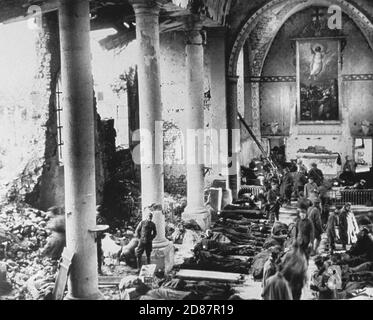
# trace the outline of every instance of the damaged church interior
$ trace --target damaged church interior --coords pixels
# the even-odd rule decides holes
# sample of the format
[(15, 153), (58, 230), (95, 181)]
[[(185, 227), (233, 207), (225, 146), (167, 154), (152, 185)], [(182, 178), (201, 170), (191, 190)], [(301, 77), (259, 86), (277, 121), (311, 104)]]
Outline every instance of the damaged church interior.
[(0, 0), (0, 38), (3, 42), (0, 58), (0, 283), (0, 300), (373, 300), (373, 2), (368, 0)]

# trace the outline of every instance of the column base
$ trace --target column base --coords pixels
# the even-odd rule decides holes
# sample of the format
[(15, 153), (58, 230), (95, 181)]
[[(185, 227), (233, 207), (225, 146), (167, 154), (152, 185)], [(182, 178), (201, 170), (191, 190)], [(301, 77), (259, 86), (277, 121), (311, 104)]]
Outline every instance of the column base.
[(105, 300), (105, 298), (103, 294), (99, 291), (98, 292), (89, 296), (83, 297), (75, 297), (70, 294), (72, 293), (68, 293), (64, 298), (64, 300)]
[[(153, 241), (153, 249), (151, 255), (151, 264), (155, 264), (157, 265), (156, 270), (163, 270), (166, 274), (170, 272), (172, 269), (174, 265), (174, 248), (173, 243), (167, 240), (167, 241), (160, 243), (154, 243)], [(148, 264), (146, 262), (146, 257), (144, 254), (142, 257), (142, 265)]]
[(240, 187), (238, 183), (238, 180), (241, 178), (237, 175), (232, 175), (228, 176), (228, 185), (227, 190), (229, 190), (232, 198), (232, 201), (238, 199), (238, 195)]
[(230, 188), (226, 188), (225, 191), (223, 188), (222, 204), (222, 208), (220, 209), (224, 209), (225, 206), (229, 204), (232, 204), (233, 200), (232, 191)]
[(4, 262), (0, 262), (0, 282), (6, 282), (7, 280), (7, 264)]
[(205, 231), (210, 228), (211, 224), (211, 215), (205, 208), (193, 209), (189, 209), (188, 206), (182, 214), (182, 220), (186, 222), (189, 221), (193, 220), (197, 222), (197, 224), (201, 227), (202, 231)]

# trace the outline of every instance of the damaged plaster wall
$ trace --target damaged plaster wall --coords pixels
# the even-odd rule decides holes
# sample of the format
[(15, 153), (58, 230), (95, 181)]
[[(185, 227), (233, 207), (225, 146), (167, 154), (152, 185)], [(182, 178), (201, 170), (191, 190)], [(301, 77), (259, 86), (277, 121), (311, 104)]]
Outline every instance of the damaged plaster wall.
[[(184, 32), (168, 32), (160, 35), (160, 44), (161, 54), (160, 59), (161, 69), (162, 95), (164, 130), (164, 152), (165, 192), (186, 194), (186, 185), (185, 146), (182, 136), (185, 135), (186, 123), (185, 119), (187, 106), (185, 36)], [(225, 46), (223, 30), (208, 30), (206, 43), (204, 49), (205, 77), (204, 81), (205, 103), (204, 107), (205, 129), (215, 129), (220, 136), (220, 129), (226, 129), (226, 103), (225, 80)], [(223, 171), (224, 165), (220, 159), (226, 160), (225, 154), (227, 142), (226, 132), (222, 132), (218, 142), (221, 147), (210, 148), (206, 166), (212, 169), (206, 174), (206, 184), (210, 184)], [(118, 78), (121, 74), (127, 74), (136, 64), (128, 65), (129, 56), (133, 51), (133, 42), (126, 49), (118, 53), (123, 61), (123, 69), (118, 71)], [(219, 160), (212, 165), (213, 157)], [(132, 103), (129, 100), (130, 113)], [(129, 114), (129, 119), (133, 119), (133, 115)]]
[(171, 191), (173, 187), (179, 189), (182, 193), (186, 193), (186, 168), (184, 164), (183, 165), (185, 148), (184, 143), (178, 136), (186, 131), (186, 124), (185, 120), (187, 103), (187, 96), (185, 79), (186, 77), (186, 63), (185, 44), (182, 32), (173, 32), (172, 33), (162, 34), (160, 38), (161, 58), (162, 101), (163, 109), (163, 119), (166, 125), (166, 130), (164, 134), (166, 144), (164, 170), (164, 186), (166, 192)]
[(64, 206), (64, 185), (63, 166), (59, 165), (58, 149), (57, 144), (57, 116), (56, 89), (59, 78), (60, 66), (60, 55), (58, 18), (56, 13), (51, 13), (43, 16), (43, 27), (38, 36), (37, 47), (39, 66), (36, 78), (36, 82), (38, 87), (37, 93), (41, 98), (39, 102), (41, 108), (47, 108), (48, 112), (48, 119), (44, 126), (46, 130), (44, 139), (40, 142), (45, 144), (45, 149), (42, 166), (42, 174), (39, 178), (37, 188), (31, 194), (26, 197), (26, 201), (38, 208), (45, 210), (52, 206)]
[[(40, 210), (46, 210), (52, 206), (64, 206), (64, 168), (60, 161), (58, 154), (57, 119), (57, 108), (56, 89), (59, 78), (60, 64), (59, 29), (57, 13), (53, 12), (43, 15), (42, 28), (35, 33), (29, 33), (33, 36), (34, 46), (27, 51), (31, 55), (35, 51), (36, 67), (32, 81), (32, 89), (26, 98), (21, 96), (11, 105), (4, 95), (0, 101), (0, 121), (4, 122), (1, 139), (7, 143), (2, 143), (0, 176), (3, 194), (10, 201), (25, 202)], [(110, 171), (110, 163), (115, 152), (115, 131), (113, 127), (113, 121), (101, 121), (94, 104), (96, 123), (95, 143), (96, 149), (96, 178), (97, 204), (102, 203), (105, 182), (109, 179)], [(26, 86), (20, 82), (20, 87)]]
[[(56, 87), (59, 79), (60, 65), (60, 55), (58, 17), (54, 12), (43, 16), (43, 27), (38, 36), (37, 45), (37, 52), (39, 65), (35, 83), (37, 88), (35, 91), (39, 98), (39, 103), (41, 108), (48, 107), (48, 119), (44, 126), (45, 130), (45, 138), (40, 140), (40, 145), (45, 144), (45, 148), (44, 157), (40, 159), (39, 166), (41, 165), (42, 169), (36, 177), (38, 182), (31, 192), (27, 194), (25, 198), (26, 202), (37, 208), (45, 210), (52, 206), (64, 206), (64, 167), (60, 161), (58, 154), (57, 119), (57, 110)], [(109, 173), (109, 163), (115, 150), (115, 132), (112, 134), (112, 127), (113, 123), (110, 121), (102, 121), (97, 113), (95, 102), (93, 107), (95, 111), (96, 123), (95, 129), (96, 165), (96, 197), (98, 205), (102, 202), (104, 185), (108, 179)], [(63, 92), (59, 93), (62, 97)], [(61, 103), (60, 107), (64, 108)]]
[[(45, 68), (49, 68), (50, 57), (44, 53), (46, 49), (46, 43), (40, 40), (39, 35), (33, 30), (29, 29), (27, 23), (23, 22), (4, 27), (12, 32), (16, 32), (17, 36), (9, 34), (5, 35), (7, 39), (8, 50), (14, 50), (10, 59), (17, 59), (17, 63), (8, 62), (12, 69), (8, 74), (3, 74), (10, 87), (16, 85), (17, 94), (13, 95), (10, 89), (2, 92), (0, 100), (1, 108), (0, 116), (1, 120), (1, 160), (2, 166), (0, 174), (2, 197), (10, 200), (21, 201), (25, 199), (26, 195), (34, 190), (42, 173), (45, 153), (45, 139), (49, 114), (49, 94), (44, 94), (49, 74), (44, 74)], [(23, 74), (19, 77), (17, 68), (23, 68)], [(22, 42), (21, 46), (15, 43)], [(19, 58), (20, 54), (25, 57)]]
[[(225, 86), (225, 56), (224, 31), (218, 31), (208, 30), (206, 43), (204, 47), (204, 85), (205, 99), (204, 108), (205, 130), (213, 129), (219, 134), (219, 148), (215, 143), (213, 148), (207, 148), (208, 157), (207, 155), (205, 166), (211, 168), (205, 177), (207, 185), (211, 183), (213, 179), (217, 178), (222, 171), (224, 166), (221, 161), (224, 157), (224, 145), (226, 145), (226, 135), (222, 133), (222, 139), (220, 139), (220, 129), (226, 129), (226, 111), (225, 107), (226, 103)], [(185, 118), (187, 105), (185, 53), (185, 37), (183, 32), (174, 32), (161, 35), (161, 66), (162, 88), (162, 99), (164, 111), (163, 121), (173, 123), (172, 130), (178, 129), (184, 133), (186, 129), (186, 123)], [(165, 190), (168, 191), (176, 187), (180, 190), (182, 184), (186, 185), (186, 168), (184, 164), (165, 164)], [(173, 160), (180, 161), (179, 154), (185, 152), (185, 148), (182, 139), (176, 139), (175, 143), (170, 145), (165, 151), (166, 155), (174, 154)], [(206, 140), (208, 145), (211, 141)]]

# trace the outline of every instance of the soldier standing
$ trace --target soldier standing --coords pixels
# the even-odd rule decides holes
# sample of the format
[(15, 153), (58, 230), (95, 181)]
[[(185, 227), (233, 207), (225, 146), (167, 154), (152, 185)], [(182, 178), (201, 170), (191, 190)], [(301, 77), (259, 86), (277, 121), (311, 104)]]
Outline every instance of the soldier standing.
[(136, 248), (137, 266), (139, 270), (141, 268), (142, 256), (145, 250), (147, 260), (147, 264), (151, 263), (152, 242), (157, 234), (156, 227), (154, 223), (152, 222), (153, 214), (150, 212), (147, 219), (140, 222), (136, 229), (135, 234), (138, 237), (139, 241), (138, 247)]

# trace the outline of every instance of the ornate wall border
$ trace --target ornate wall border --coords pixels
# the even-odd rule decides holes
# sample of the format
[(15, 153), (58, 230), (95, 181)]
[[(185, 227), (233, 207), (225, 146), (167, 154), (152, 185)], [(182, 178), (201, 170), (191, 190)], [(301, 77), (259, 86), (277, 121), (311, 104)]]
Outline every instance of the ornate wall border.
[[(295, 83), (296, 81), (296, 76), (252, 76), (250, 77), (245, 77), (245, 82), (248, 83), (280, 83), (278, 82)], [(342, 75), (342, 82), (359, 81), (373, 81), (373, 74), (346, 74)]]

